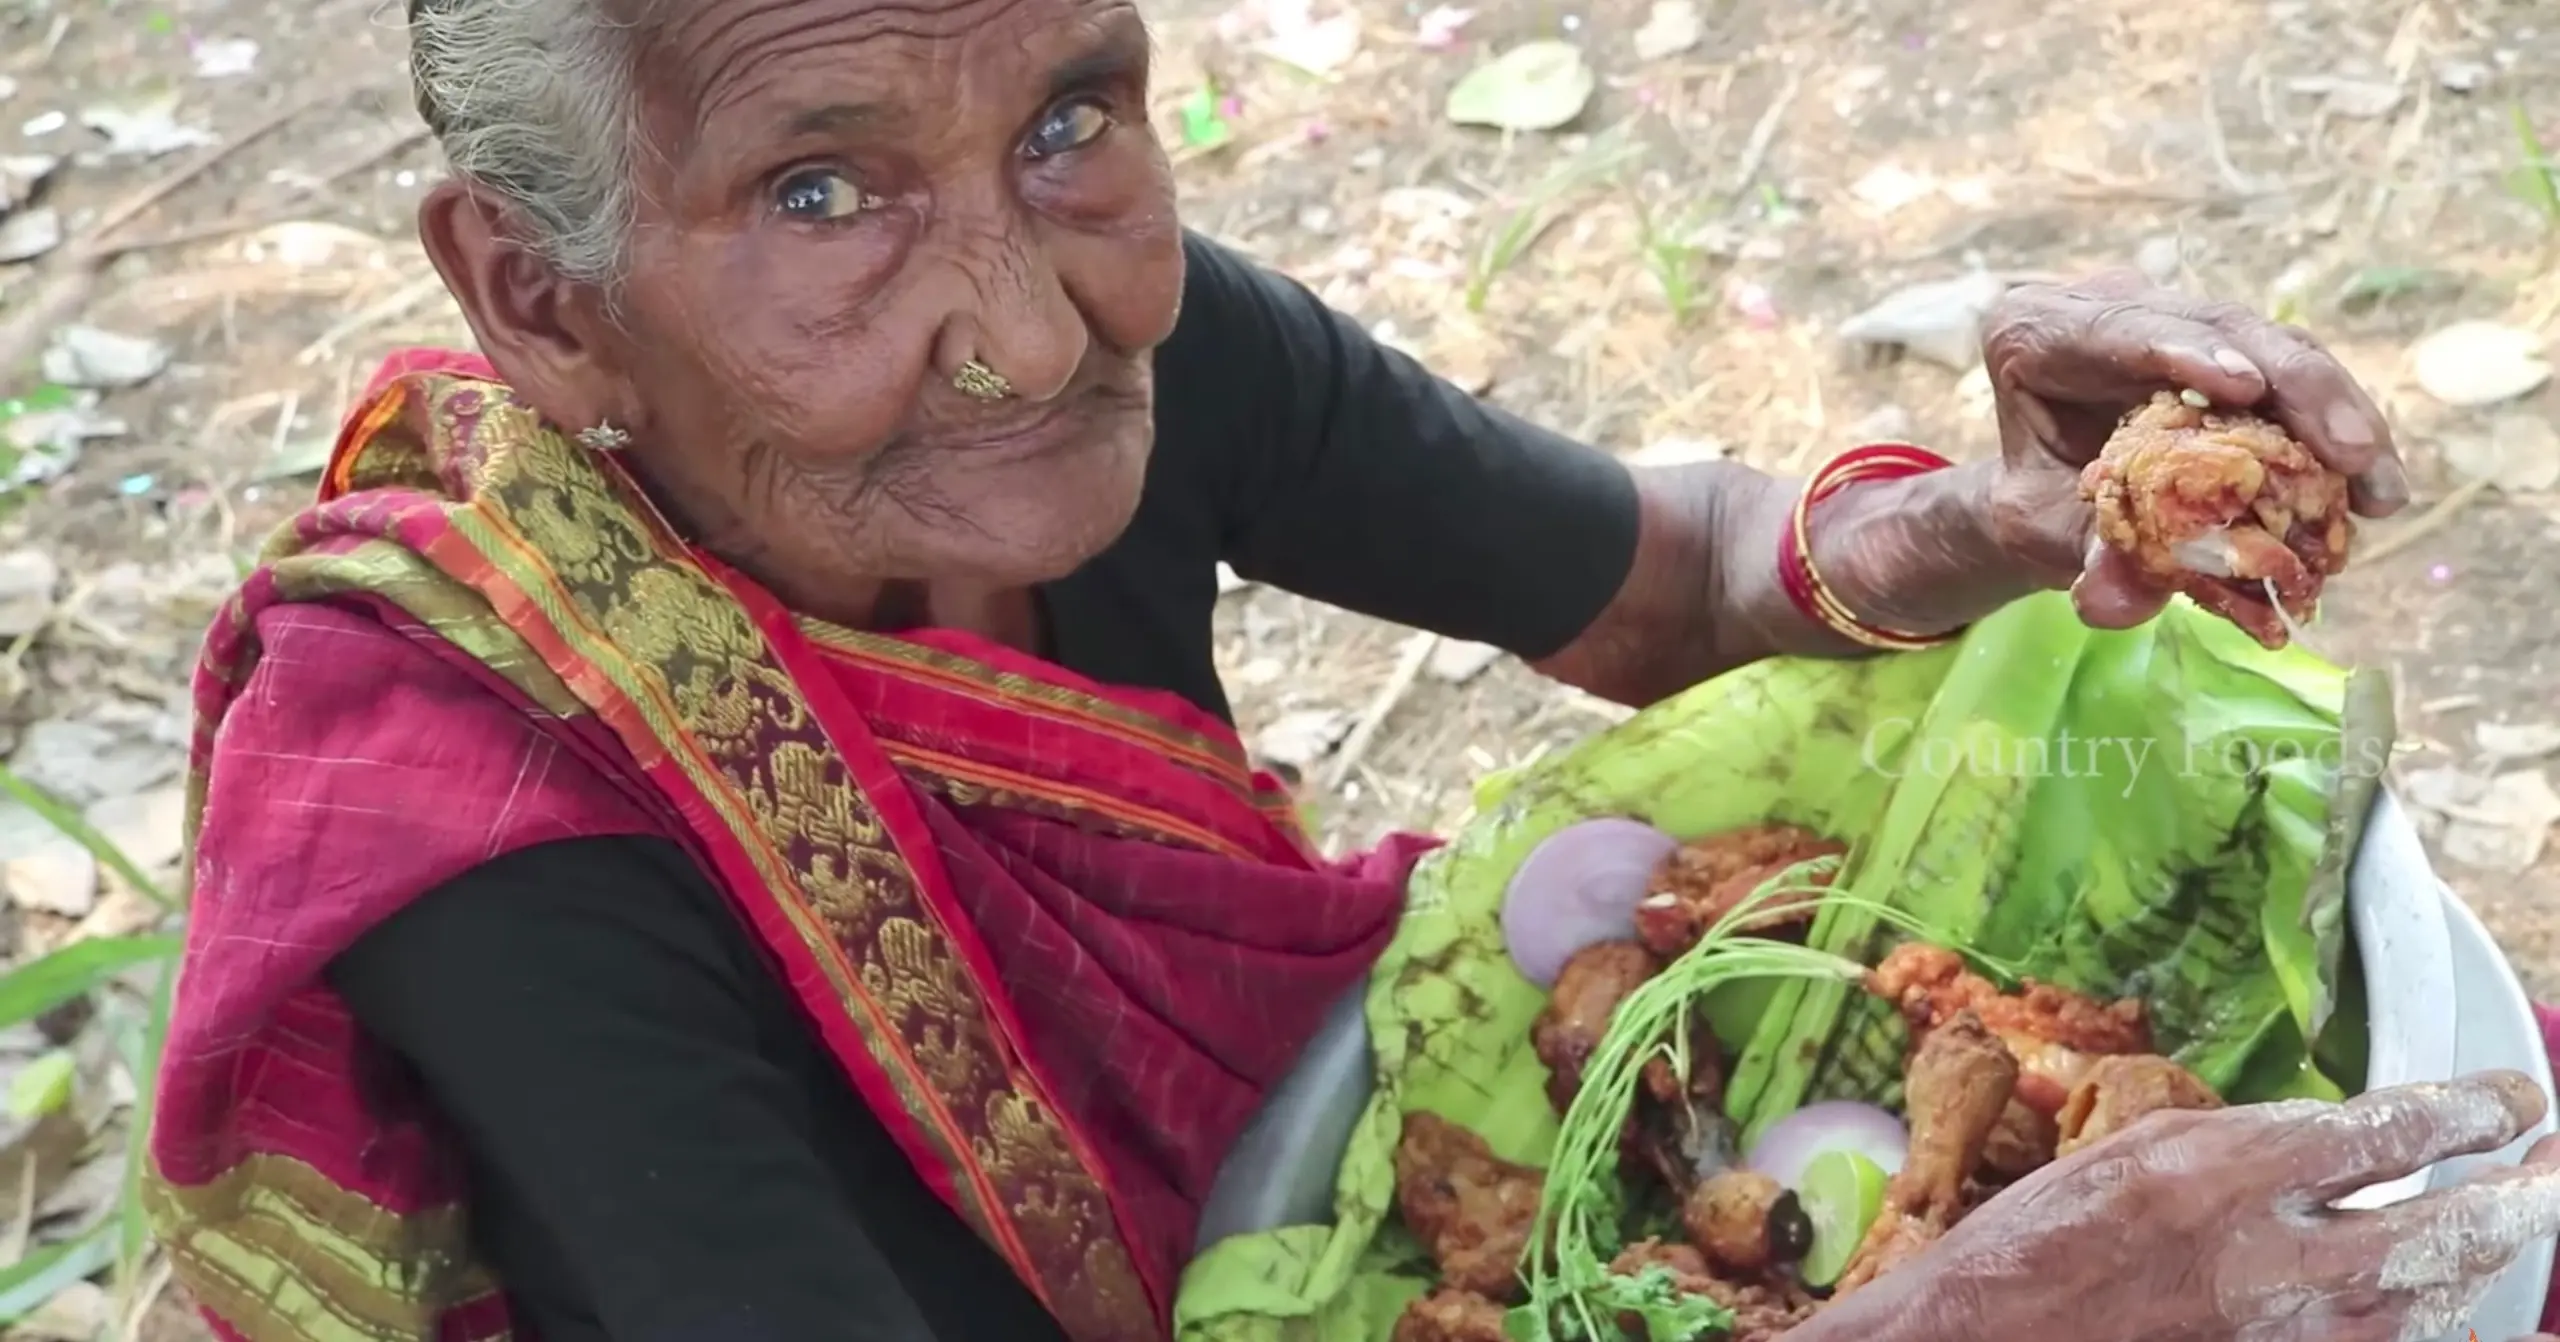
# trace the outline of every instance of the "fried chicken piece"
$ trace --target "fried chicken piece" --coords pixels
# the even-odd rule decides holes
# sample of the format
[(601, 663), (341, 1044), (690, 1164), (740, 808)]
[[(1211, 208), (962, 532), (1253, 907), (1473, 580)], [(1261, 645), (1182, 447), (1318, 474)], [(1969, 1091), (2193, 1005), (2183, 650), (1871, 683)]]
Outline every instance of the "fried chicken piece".
[[(1662, 964), (1646, 947), (1632, 941), (1610, 941), (1591, 944), (1574, 953), (1560, 969), (1547, 1004), (1531, 1028), (1532, 1050), (1549, 1071), (1547, 1094), (1558, 1114), (1567, 1113), (1582, 1084), (1584, 1070), (1600, 1043), (1619, 1003), (1658, 972)], [(1679, 1086), (1666, 1070), (1666, 1079), (1675, 1095)]]
[(1521, 1290), (1519, 1268), (1529, 1243), (1542, 1192), (1543, 1172), (1497, 1158), (1477, 1134), (1427, 1111), (1408, 1114), (1395, 1155), (1397, 1208), (1405, 1224), (1441, 1269), (1442, 1286), (1507, 1303), (1516, 1300)]
[(1979, 1168), (1991, 1136), (2011, 1102), (2023, 1068), (2002, 1040), (1973, 1012), (1965, 1010), (1931, 1032), (1913, 1055), (1905, 1081), (1905, 1105), (1911, 1136), (1903, 1167), (1888, 1186), (1887, 1203), (1911, 1214), (1950, 1220), (1961, 1207), (1964, 1181)]
[(2149, 1054), (2098, 1058), (2069, 1095), (2059, 1115), (2057, 1155), (2067, 1155), (2116, 1133), (2148, 1114), (2165, 1110), (2209, 1110), (2223, 1107), (2223, 1101), (2210, 1087), (2174, 1061), (2158, 1055)]
[[(1711, 928), (1764, 884), (1798, 863), (1846, 854), (1846, 847), (1799, 827), (1767, 823), (1707, 836), (1677, 848), (1656, 868), (1648, 893), (1635, 910), (1638, 939), (1666, 961), (1688, 950)], [(1741, 931), (1763, 936), (1798, 930), (1811, 921), (1819, 897), (1815, 895), (1775, 896), (1737, 925)], [(1804, 884), (1828, 888), (1834, 872), (1811, 874)]]
[[(1705, 1255), (1692, 1245), (1648, 1239), (1628, 1246), (1608, 1265), (1614, 1274), (1634, 1277), (1655, 1266), (1668, 1271), (1675, 1289), (1684, 1294), (1704, 1296), (1732, 1311), (1736, 1319), (1728, 1342), (1770, 1342), (1807, 1320), (1820, 1304), (1798, 1282), (1777, 1278), (1735, 1283), (1715, 1275)], [(1631, 1335), (1641, 1336), (1640, 1328), (1629, 1328)]]
[(2189, 405), (2176, 394), (2163, 392), (2128, 415), (2081, 477), (2080, 493), (2095, 506), (2098, 534), (2161, 586), (2184, 592), (2204, 608), (2230, 619), (2271, 650), (2288, 642), (2287, 615), (2296, 623), (2311, 618), (2326, 580), (2344, 569), (2353, 532), (2347, 478), (2324, 465), (2279, 427), (2254, 415), (2217, 413)]
[[(1731, 1132), (1722, 1114), (1723, 1063), (1719, 1043), (1702, 1021), (1692, 1017), (1688, 1050), (1689, 1072), (1685, 1085), (1668, 1058), (1648, 1058), (1641, 1073), (1642, 1086), (1622, 1137), (1622, 1154), (1633, 1169), (1654, 1171), (1674, 1192), (1683, 1194), (1698, 1181), (1698, 1170), (1718, 1168), (1731, 1161)], [(1567, 960), (1530, 1035), (1533, 1050), (1548, 1070), (1547, 1095), (1559, 1115), (1568, 1112), (1583, 1083), (1584, 1073), (1620, 1002), (1661, 969), (1661, 962), (1643, 946), (1631, 941), (1612, 941), (1586, 946)]]
[(1767, 1175), (1741, 1170), (1726, 1170), (1698, 1184), (1682, 1202), (1681, 1221), (1690, 1241), (1719, 1268), (1740, 1275), (1758, 1274), (1778, 1264), (1800, 1259), (1810, 1246), (1811, 1223), (1792, 1192)]
[(2016, 994), (2004, 996), (1992, 982), (1971, 972), (1956, 951), (1913, 941), (1894, 948), (1869, 976), (1868, 989), (1896, 1005), (1918, 1039), (1958, 1013), (1970, 1009), (2008, 1046), (2022, 1068), (2017, 1099), (2045, 1116), (2055, 1115), (2096, 1056), (2154, 1053), (2144, 1006), (2137, 998), (2102, 1004), (2069, 990), (2028, 979)]
[(1476, 1293), (1443, 1287), (1412, 1301), (1398, 1318), (1391, 1335), (1391, 1342), (1510, 1342), (1505, 1329), (1506, 1306)]
[(2013, 1099), (2021, 1073), (2019, 1061), (1973, 1010), (1962, 1010), (1928, 1033), (1912, 1056), (1905, 1087), (1911, 1138), (1903, 1168), (1888, 1181), (1883, 1208), (1836, 1286), (1835, 1297), (1864, 1285), (1934, 1243), (1970, 1206), (1968, 1187), (1993, 1133)]
[(1984, 1149), (1983, 1163), (1986, 1170), (2001, 1181), (2013, 1181), (2051, 1162), (2057, 1155), (2059, 1132), (2055, 1119), (2012, 1098)]

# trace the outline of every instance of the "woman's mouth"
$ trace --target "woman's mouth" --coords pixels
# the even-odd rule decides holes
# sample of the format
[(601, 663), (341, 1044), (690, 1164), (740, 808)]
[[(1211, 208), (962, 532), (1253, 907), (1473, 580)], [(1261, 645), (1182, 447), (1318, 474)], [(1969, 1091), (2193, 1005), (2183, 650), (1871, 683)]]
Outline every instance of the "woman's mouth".
[(1105, 430), (1124, 406), (1124, 398), (1112, 396), (1097, 387), (1080, 391), (1003, 419), (949, 431), (933, 440), (932, 449), (950, 451), (976, 461), (1022, 461), (1092, 440)]

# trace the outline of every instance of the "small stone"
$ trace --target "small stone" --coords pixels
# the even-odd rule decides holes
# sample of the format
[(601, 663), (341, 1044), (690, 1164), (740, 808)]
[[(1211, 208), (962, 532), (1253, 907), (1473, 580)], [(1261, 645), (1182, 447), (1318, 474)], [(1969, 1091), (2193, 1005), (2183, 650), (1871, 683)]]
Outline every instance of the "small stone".
[(2180, 238), (2169, 234), (2145, 239), (2137, 253), (2136, 265), (2155, 285), (2170, 286), (2178, 277), (2184, 265), (2183, 244)]
[(126, 335), (91, 326), (73, 325), (58, 330), (42, 358), (42, 373), (49, 382), (68, 387), (110, 390), (137, 386), (160, 374), (169, 361), (169, 348), (157, 340)]
[(2560, 821), (2560, 798), (2539, 768), (2514, 769), (2488, 777), (2448, 767), (2413, 772), (2404, 780), (2410, 802), (2437, 817), (2437, 841), (2446, 858), (2478, 869), (2510, 874), (2528, 870), (2540, 859), (2553, 824)]
[(9, 764), (22, 780), (71, 806), (84, 807), (103, 798), (141, 792), (177, 776), (183, 768), (183, 752), (172, 745), (114, 731), (86, 720), (50, 719), (30, 725)]
[(1444, 639), (1435, 646), (1426, 664), (1426, 669), (1435, 679), (1452, 684), (1463, 684), (1473, 679), (1504, 655), (1500, 648), (1485, 644)]
[(33, 199), (39, 187), (44, 185), (61, 164), (60, 156), (29, 154), (8, 155), (0, 153), (0, 214), (15, 211)]
[(2472, 93), (2485, 86), (2493, 76), (2492, 68), (2485, 62), (2466, 59), (2450, 59), (2439, 64), (2434, 71), (2438, 85), (2449, 91), (2459, 93)]
[(1852, 184), (1851, 191), (1859, 200), (1880, 215), (1891, 214), (1933, 193), (1937, 188), (1931, 179), (1887, 162), (1870, 169)]
[(1647, 20), (1636, 32), (1633, 40), (1637, 58), (1641, 61), (1654, 61), (1690, 50), (1698, 44), (1703, 35), (1702, 19), (1693, 0), (1658, 0), (1652, 5)]
[(183, 853), (186, 792), (184, 786), (166, 786), (142, 793), (104, 799), (89, 806), (83, 818), (137, 868), (148, 875), (176, 863)]
[(95, 906), (97, 897), (97, 862), (88, 850), (22, 806), (0, 803), (0, 825), (6, 832), (0, 843), (0, 885), (17, 908), (68, 918), (82, 918)]
[(1334, 709), (1307, 709), (1287, 712), (1255, 734), (1253, 752), (1265, 760), (1303, 771), (1328, 755), (1347, 734), (1353, 722), (1350, 714)]
[(62, 243), (64, 232), (59, 213), (47, 205), (0, 219), (0, 264), (24, 263), (46, 255)]
[(60, 578), (59, 569), (51, 557), (41, 550), (27, 548), (0, 554), (0, 638), (13, 640), (39, 630), (55, 610), (54, 593)]
[(1981, 322), (2009, 285), (1998, 276), (1982, 271), (1956, 278), (1917, 284), (1892, 292), (1875, 305), (1843, 322), (1838, 334), (1849, 343), (1898, 348), (1961, 372), (1980, 366)]

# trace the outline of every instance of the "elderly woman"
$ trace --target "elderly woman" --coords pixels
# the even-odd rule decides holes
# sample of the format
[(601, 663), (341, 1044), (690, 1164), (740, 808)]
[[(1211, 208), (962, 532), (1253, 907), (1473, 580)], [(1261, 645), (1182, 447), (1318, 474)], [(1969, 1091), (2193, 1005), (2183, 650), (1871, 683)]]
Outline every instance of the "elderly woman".
[[(2069, 585), (2093, 623), (2139, 622), (2164, 601), (2092, 550), (2073, 478), (2119, 412), (2162, 386), (2265, 409), (2355, 481), (2362, 511), (2385, 515), (2407, 496), (2383, 423), (2340, 366), (2295, 331), (2118, 281), (2017, 291), (1987, 338), (2003, 451), (1963, 468), (1905, 451), (1799, 483), (1720, 463), (1645, 472), (1470, 400), (1283, 280), (1183, 231), (1147, 108), (1148, 33), (1120, 0), (434, 0), (411, 15), (419, 102), (456, 170), (421, 206), (421, 234), (482, 352), (394, 358), (348, 421), (318, 502), (281, 533), (212, 633), (199, 676), (197, 899), (151, 1152), (150, 1198), (181, 1278), (226, 1338), (672, 1342), (1162, 1338), (1203, 1195), (1227, 1146), (1324, 1013), (1390, 938), (1414, 842), (1338, 864), (1314, 856), (1275, 787), (1245, 764), (1211, 660), (1216, 564), (1352, 609), (1509, 649), (1558, 679), (1638, 705), (1755, 658), (1926, 645), (2026, 592)], [(2341, 1192), (2510, 1141), (2542, 1116), (2542, 1095), (2509, 1074), (2320, 1104), (2174, 1116), (2059, 1164), (1800, 1338), (2391, 1338), (2450, 1323), (2488, 1275), (2560, 1223), (2560, 1149), (2383, 1212), (2327, 1211)]]

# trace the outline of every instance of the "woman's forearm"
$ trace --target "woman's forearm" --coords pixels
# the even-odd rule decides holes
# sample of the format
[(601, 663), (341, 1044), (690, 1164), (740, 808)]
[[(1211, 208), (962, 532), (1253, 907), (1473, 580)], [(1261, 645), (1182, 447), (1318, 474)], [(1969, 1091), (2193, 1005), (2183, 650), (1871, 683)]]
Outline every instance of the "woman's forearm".
[[(1635, 561), (1616, 599), (1583, 635), (1539, 669), (1599, 695), (1632, 705), (1646, 705), (1723, 671), (1773, 655), (1856, 656), (1867, 648), (1806, 615), (1789, 596), (1779, 571), (1779, 538), (1790, 524), (1802, 481), (1776, 479), (1738, 464), (1717, 462), (1637, 472), (1643, 515)], [(2032, 572), (2002, 548), (1991, 498), (1992, 462), (1904, 478), (1851, 484), (1816, 504), (1809, 519), (1813, 568), (1840, 601), (1867, 623), (1909, 634), (1932, 634), (1960, 628), (2035, 590), (2068, 584), (2073, 574)]]

